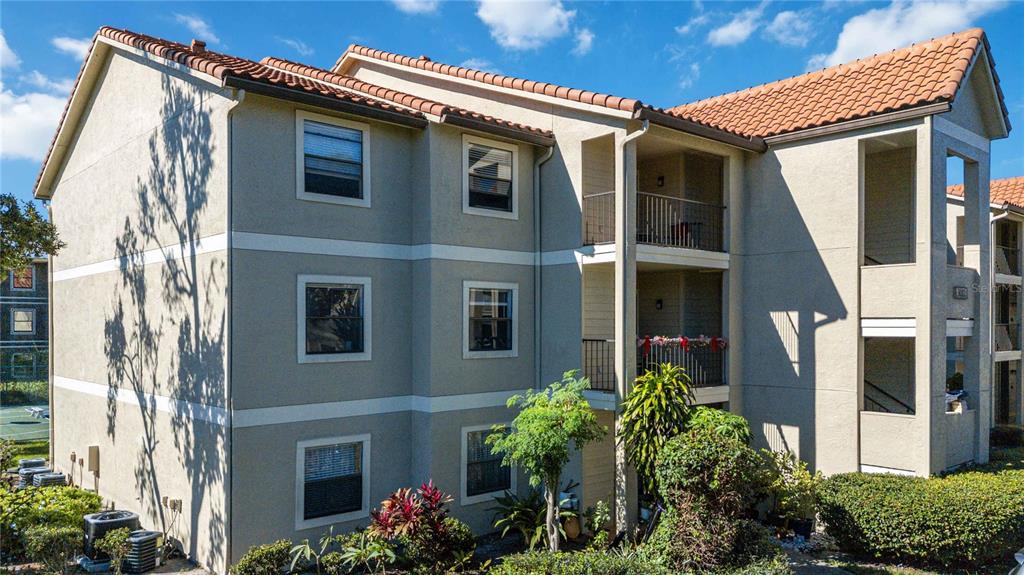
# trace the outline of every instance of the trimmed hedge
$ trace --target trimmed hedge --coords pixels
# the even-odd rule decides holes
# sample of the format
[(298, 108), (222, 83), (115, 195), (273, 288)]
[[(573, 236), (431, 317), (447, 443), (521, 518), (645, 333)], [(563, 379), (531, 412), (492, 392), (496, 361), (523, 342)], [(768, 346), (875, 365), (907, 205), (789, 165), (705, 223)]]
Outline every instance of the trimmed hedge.
[(818, 495), (820, 516), (825, 523), (827, 532), (834, 537), (843, 549), (885, 559), (929, 566), (953, 567), (982, 565), (1005, 557), (1024, 545), (1024, 470), (1014, 470), (996, 473), (966, 472), (939, 478), (924, 478), (889, 475), (854, 473), (835, 475), (824, 481)]
[(25, 550), (25, 531), (32, 526), (67, 527), (81, 528), (84, 514), (99, 512), (101, 506), (101, 498), (96, 494), (71, 486), (48, 487), (13, 490), (4, 481), (0, 485), (0, 554), (21, 557)]
[(273, 543), (255, 546), (249, 549), (230, 570), (231, 575), (278, 575), (288, 572), (291, 560), (292, 540), (282, 539)]
[(490, 575), (671, 575), (675, 572), (635, 554), (630, 555), (601, 551), (561, 552), (537, 551), (506, 556), (499, 565), (491, 569)]

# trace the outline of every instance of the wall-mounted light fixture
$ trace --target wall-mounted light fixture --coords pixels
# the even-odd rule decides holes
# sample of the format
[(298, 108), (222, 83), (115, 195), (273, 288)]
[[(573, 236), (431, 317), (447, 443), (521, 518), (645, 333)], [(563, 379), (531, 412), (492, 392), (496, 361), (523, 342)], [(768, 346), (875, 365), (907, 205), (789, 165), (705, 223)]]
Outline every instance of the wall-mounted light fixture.
[(663, 308), (663, 300), (661, 299), (657, 299), (655, 304), (656, 310), (662, 310)]
[(657, 177), (657, 187), (663, 187), (665, 182), (665, 178), (662, 174)]

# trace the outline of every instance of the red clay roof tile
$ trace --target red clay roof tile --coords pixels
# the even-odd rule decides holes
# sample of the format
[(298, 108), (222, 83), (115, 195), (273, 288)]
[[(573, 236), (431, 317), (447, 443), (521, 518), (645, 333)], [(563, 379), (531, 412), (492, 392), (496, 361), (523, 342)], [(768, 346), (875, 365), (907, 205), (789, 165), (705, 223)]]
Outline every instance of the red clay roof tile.
[[(1009, 178), (994, 180), (990, 180), (990, 203), (999, 204), (1007, 203), (1020, 208), (1024, 208), (1024, 176), (1018, 176)], [(947, 187), (947, 193), (954, 196), (962, 197), (964, 192), (963, 184), (958, 184)]]
[[(981, 46), (989, 47), (982, 29), (972, 29), (876, 56), (732, 93), (671, 108), (669, 113), (747, 137), (767, 137), (923, 105), (953, 101), (971, 60)], [(1008, 112), (997, 80), (996, 85), (1002, 113), (1009, 126)]]

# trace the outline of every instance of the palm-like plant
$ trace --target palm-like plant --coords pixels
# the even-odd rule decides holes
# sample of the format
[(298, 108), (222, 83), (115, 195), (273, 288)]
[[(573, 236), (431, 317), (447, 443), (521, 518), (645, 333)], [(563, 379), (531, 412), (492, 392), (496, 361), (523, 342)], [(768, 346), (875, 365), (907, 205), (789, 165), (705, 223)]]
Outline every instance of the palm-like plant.
[[(494, 528), (501, 529), (501, 536), (505, 537), (510, 531), (518, 531), (531, 551), (535, 549), (538, 544), (546, 540), (546, 503), (538, 490), (532, 488), (528, 495), (521, 497), (509, 491), (505, 491), (503, 496), (495, 497), (496, 506), (490, 509), (495, 512)], [(562, 521), (576, 515), (572, 510), (562, 509), (560, 504), (558, 528), (563, 536)]]
[(623, 401), (622, 422), (617, 439), (624, 445), (627, 458), (637, 471), (638, 479), (648, 494), (658, 494), (655, 473), (655, 466), (662, 449), (669, 440), (684, 432), (690, 413), (690, 406), (693, 402), (691, 380), (684, 368), (668, 363), (663, 363), (654, 371), (648, 371), (636, 379), (632, 390)]

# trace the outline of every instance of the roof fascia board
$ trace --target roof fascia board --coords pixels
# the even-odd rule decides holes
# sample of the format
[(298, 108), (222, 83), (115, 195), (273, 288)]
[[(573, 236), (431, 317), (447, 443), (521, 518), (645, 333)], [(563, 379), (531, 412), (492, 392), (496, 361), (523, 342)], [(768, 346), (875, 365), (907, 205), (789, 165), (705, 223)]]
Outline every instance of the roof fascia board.
[(646, 119), (655, 124), (664, 127), (684, 132), (695, 136), (755, 152), (763, 152), (768, 150), (764, 140), (757, 138), (750, 139), (721, 130), (713, 128), (682, 118), (647, 108), (643, 108), (635, 115), (636, 119), (642, 120)]
[(595, 114), (623, 119), (632, 119), (635, 112), (604, 107), (526, 91), (507, 88), (465, 78), (458, 77), (386, 61), (349, 52), (344, 57), (346, 61), (342, 71), (350, 68), (347, 64), (348, 59), (356, 60), (370, 64), (408, 72), (443, 81), (450, 82), (485, 90), (541, 102), (555, 106), (586, 111)]
[(534, 134), (527, 133), (519, 130), (498, 126), (456, 114), (443, 114), (440, 119), (440, 123), (445, 124), (498, 136), (539, 146), (548, 147), (555, 145), (555, 138)]
[(225, 80), (225, 85), (235, 88), (247, 90), (246, 92), (309, 105), (338, 112), (351, 114), (401, 126), (421, 129), (426, 127), (428, 123), (427, 119), (408, 116), (403, 113), (394, 112), (345, 101), (332, 97), (284, 88), (234, 76), (228, 76)]
[(903, 110), (822, 126), (816, 127), (764, 138), (765, 143), (769, 146), (824, 136), (842, 133), (855, 130), (904, 120), (913, 119), (948, 112), (950, 108), (949, 102), (940, 102), (910, 109)]
[[(1010, 128), (1003, 113), (1002, 105), (999, 98), (999, 91), (995, 83), (992, 60), (988, 52), (988, 48), (987, 41), (983, 41), (975, 53), (974, 58), (965, 72), (964, 77), (964, 82), (970, 82), (976, 63), (983, 56), (986, 64), (984, 68), (984, 74), (990, 97), (995, 105), (999, 131), (994, 139), (1000, 139), (1008, 137)], [(958, 90), (963, 88), (962, 83)]]
[(52, 182), (63, 162), (71, 135), (76, 131), (78, 122), (86, 104), (83, 100), (88, 98), (83, 93), (87, 92), (91, 93), (102, 63), (106, 58), (111, 47), (95, 43), (83, 65), (80, 77), (70, 95), (66, 113), (62, 119), (53, 142), (52, 150), (48, 154), (42, 169), (40, 177), (33, 194), (36, 199), (50, 199), (52, 195)]

